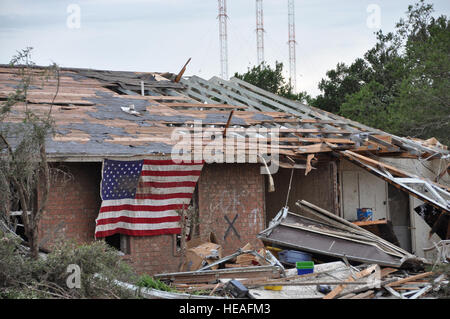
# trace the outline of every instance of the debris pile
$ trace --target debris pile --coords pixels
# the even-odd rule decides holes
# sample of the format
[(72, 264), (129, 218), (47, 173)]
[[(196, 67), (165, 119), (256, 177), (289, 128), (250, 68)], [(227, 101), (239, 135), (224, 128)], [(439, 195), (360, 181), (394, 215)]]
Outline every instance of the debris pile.
[(372, 263), (389, 267), (399, 267), (406, 263), (422, 267), (424, 261), (386, 240), (369, 231), (331, 213), (303, 200), (296, 202), (301, 214), (295, 214), (283, 208), (271, 222), (268, 228), (260, 233), (258, 237), (266, 244), (295, 248), (297, 250), (335, 258), (346, 258), (351, 261), (363, 263)]
[(222, 257), (222, 247), (215, 243), (202, 243), (188, 249), (182, 272), (157, 274), (154, 278), (164, 282), (179, 291), (178, 297), (187, 298), (195, 296), (222, 298), (278, 299), (385, 299), (398, 298), (402, 299), (435, 298), (434, 294), (449, 286), (448, 271), (426, 271), (426, 267), (431, 267), (428, 261), (413, 255), (394, 244), (396, 238), (390, 238), (385, 231), (381, 237), (376, 234), (383, 227), (390, 226), (383, 222), (375, 223), (352, 223), (308, 202), (302, 200), (297, 202), (300, 213), (291, 213), (287, 207), (283, 208), (264, 230), (258, 236), (266, 246), (258, 250), (247, 244), (230, 255)]
[[(211, 295), (215, 293), (226, 297), (241, 296), (237, 291), (249, 283), (265, 281), (269, 279), (278, 279), (284, 277), (284, 267), (273, 255), (270, 251), (263, 248), (258, 250), (253, 249), (251, 245), (247, 244), (232, 254), (221, 258), (217, 258), (214, 262), (212, 256), (206, 252), (205, 247), (215, 247), (212, 250), (222, 251), (219, 245), (209, 243), (207, 244), (202, 244), (190, 249), (193, 252), (200, 252), (203, 248), (203, 253), (191, 254), (187, 259), (187, 264), (194, 266), (191, 270), (172, 273), (156, 274), (154, 278), (168, 283), (177, 290), (188, 293), (192, 293), (210, 291)], [(193, 263), (192, 260), (199, 261), (202, 257), (206, 264), (202, 262)], [(198, 265), (205, 265), (199, 268)]]

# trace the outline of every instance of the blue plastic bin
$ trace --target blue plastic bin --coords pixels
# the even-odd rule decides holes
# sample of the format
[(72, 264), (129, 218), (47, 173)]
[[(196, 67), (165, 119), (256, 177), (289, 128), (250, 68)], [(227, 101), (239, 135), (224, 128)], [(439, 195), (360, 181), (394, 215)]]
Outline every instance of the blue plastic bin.
[(286, 263), (294, 264), (299, 261), (311, 261), (311, 255), (307, 253), (302, 252), (293, 250), (284, 250), (280, 252), (279, 251), (278, 256), (280, 261)]
[(314, 272), (314, 269), (312, 268), (305, 269), (301, 269), (297, 268), (297, 271), (298, 275), (302, 275), (312, 273)]
[(300, 262), (296, 262), (296, 266), (298, 275), (302, 275), (315, 272), (314, 271), (314, 262), (312, 261), (298, 261)]

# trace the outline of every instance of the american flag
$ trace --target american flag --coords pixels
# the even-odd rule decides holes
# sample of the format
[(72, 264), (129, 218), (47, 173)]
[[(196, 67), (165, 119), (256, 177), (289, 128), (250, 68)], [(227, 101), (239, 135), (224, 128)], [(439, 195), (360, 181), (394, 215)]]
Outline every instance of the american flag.
[(95, 237), (105, 237), (118, 233), (135, 236), (143, 236), (167, 234), (181, 234), (180, 217), (176, 211), (185, 208), (189, 205), (204, 163), (200, 162), (186, 162), (178, 163), (166, 158), (158, 158), (133, 161), (121, 161), (105, 159), (103, 163), (101, 189), (102, 202), (98, 218), (96, 220)]

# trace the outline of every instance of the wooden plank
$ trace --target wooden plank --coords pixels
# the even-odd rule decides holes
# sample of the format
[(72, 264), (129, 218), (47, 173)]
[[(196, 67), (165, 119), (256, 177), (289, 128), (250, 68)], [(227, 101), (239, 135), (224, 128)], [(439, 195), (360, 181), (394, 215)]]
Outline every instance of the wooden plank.
[(83, 100), (65, 99), (57, 97), (53, 102), (53, 99), (45, 99), (31, 98), (27, 98), (28, 102), (34, 104), (62, 104), (71, 104), (83, 106), (92, 106), (96, 104), (87, 100)]
[[(223, 93), (224, 90), (226, 94), (233, 93), (231, 94), (236, 94), (235, 98), (242, 99), (247, 103), (258, 109), (265, 111), (273, 111), (274, 107), (279, 110), (286, 111), (285, 107), (277, 102), (254, 93), (236, 84), (231, 81), (225, 81), (219, 77), (213, 76), (207, 83), (217, 83)], [(235, 90), (239, 92), (238, 95), (232, 91)], [(270, 104), (273, 107), (269, 107), (264, 104)], [(295, 113), (291, 111), (290, 113)]]
[(396, 286), (409, 282), (413, 281), (417, 279), (425, 278), (430, 276), (433, 275), (433, 272), (427, 272), (416, 275), (407, 277), (397, 281), (387, 284), (387, 286), (391, 287)]
[[(356, 281), (356, 279), (359, 279), (369, 275), (374, 271), (375, 271), (378, 266), (379, 265), (373, 265), (355, 274), (348, 277), (345, 281), (347, 283)], [(345, 283), (340, 285), (339, 285), (333, 289), (333, 290), (323, 297), (323, 299), (333, 299), (338, 295), (345, 289), (346, 285)]]
[(225, 88), (216, 84), (211, 81), (206, 81), (196, 76), (192, 76), (188, 81), (182, 82), (185, 84), (192, 88), (192, 87), (201, 92), (202, 94), (212, 96), (219, 99), (227, 102), (232, 105), (237, 105), (245, 103), (258, 109), (262, 110), (270, 111), (273, 110), (261, 104), (242, 95), (236, 93), (231, 90)]
[[(347, 134), (351, 134), (351, 132), (343, 130), (329, 131), (319, 129), (315, 129), (293, 128), (278, 128), (274, 127), (278, 132), (283, 133), (310, 133), (331, 134), (340, 134), (344, 135)], [(239, 132), (246, 133), (247, 128), (229, 128), (228, 131), (236, 132), (239, 133)], [(197, 128), (188, 127), (184, 127), (182, 128), (188, 130), (193, 131), (199, 129)], [(271, 132), (271, 128), (267, 128), (267, 132)], [(213, 128), (219, 130), (223, 128)], [(207, 125), (209, 124), (204, 124)]]
[(354, 224), (360, 227), (365, 226), (374, 225), (383, 224), (387, 224), (387, 220), (383, 219), (379, 219), (381, 220), (369, 221), (357, 221), (351, 222)]
[(394, 268), (386, 267), (388, 268), (385, 268), (381, 269), (381, 278), (383, 278), (390, 274), (398, 271), (398, 269)]
[(213, 104), (193, 103), (179, 103), (173, 102), (175, 103), (161, 103), (164, 105), (174, 108), (190, 107), (203, 108), (208, 108), (213, 109), (217, 108), (222, 109), (246, 109), (249, 107), (245, 106), (238, 105), (220, 104)]
[(164, 279), (170, 280), (177, 283), (200, 283), (214, 281), (223, 278), (260, 278), (262, 281), (268, 278), (280, 278), (280, 273), (273, 266), (256, 266), (254, 267), (245, 267), (224, 269), (199, 271), (195, 272), (185, 272), (162, 274), (153, 275), (154, 277), (161, 280)]

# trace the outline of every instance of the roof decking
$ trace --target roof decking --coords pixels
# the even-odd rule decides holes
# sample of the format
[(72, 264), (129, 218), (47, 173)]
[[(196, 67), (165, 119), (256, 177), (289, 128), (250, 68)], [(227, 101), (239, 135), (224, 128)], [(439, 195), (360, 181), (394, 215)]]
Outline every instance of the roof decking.
[[(208, 81), (195, 76), (182, 79), (181, 83), (176, 83), (157, 73), (102, 71), (82, 69), (61, 69), (58, 93), (54, 99), (57, 86), (56, 78), (43, 81), (38, 79), (33, 83), (27, 95), (27, 107), (46, 115), (51, 106), (57, 129), (56, 135), (48, 141), (47, 149), (50, 157), (77, 160), (100, 160), (105, 156), (142, 156), (152, 154), (170, 153), (177, 140), (170, 139), (175, 128), (182, 128), (198, 135), (208, 131), (223, 132), (229, 119), (228, 133), (237, 137), (244, 136), (248, 127), (260, 130), (277, 128), (280, 133), (278, 141), (280, 154), (302, 159), (305, 154), (329, 152), (333, 150), (348, 149), (355, 151), (369, 150), (378, 154), (431, 156), (436, 153), (447, 154), (445, 150), (424, 146), (417, 142), (396, 137), (324, 111), (281, 97), (234, 78), (228, 81), (214, 77)], [(20, 82), (17, 69), (5, 66), (0, 68), (0, 98), (4, 99), (15, 90)], [(21, 112), (26, 106), (22, 103), (15, 106), (7, 122), (20, 122), (22, 118)], [(247, 136), (245, 145), (239, 151), (249, 152), (258, 147)], [(270, 135), (259, 136), (257, 143), (270, 145), (271, 141), (275, 142)], [(123, 110), (132, 106), (138, 115), (130, 114)], [(35, 68), (36, 75), (43, 71), (39, 68)], [(203, 139), (204, 145), (212, 140)], [(140, 94), (143, 87), (144, 97)]]

